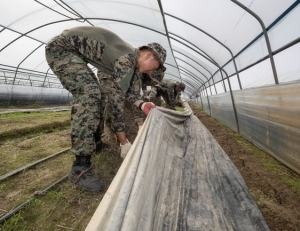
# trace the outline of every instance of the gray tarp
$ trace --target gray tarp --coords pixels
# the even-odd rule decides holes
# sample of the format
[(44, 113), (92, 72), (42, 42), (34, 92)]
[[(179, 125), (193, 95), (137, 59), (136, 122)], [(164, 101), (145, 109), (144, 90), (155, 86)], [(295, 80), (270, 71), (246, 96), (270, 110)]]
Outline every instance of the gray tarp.
[(142, 129), (136, 138), (128, 154), (87, 227), (85, 231), (104, 230), (116, 231), (120, 230), (125, 231), (188, 230), (192, 231), (201, 230), (221, 230), (256, 231), (269, 229), (264, 219), (250, 193), (242, 177), (229, 158), (213, 137), (200, 121), (190, 112), (177, 112), (162, 108), (154, 109), (147, 118)]

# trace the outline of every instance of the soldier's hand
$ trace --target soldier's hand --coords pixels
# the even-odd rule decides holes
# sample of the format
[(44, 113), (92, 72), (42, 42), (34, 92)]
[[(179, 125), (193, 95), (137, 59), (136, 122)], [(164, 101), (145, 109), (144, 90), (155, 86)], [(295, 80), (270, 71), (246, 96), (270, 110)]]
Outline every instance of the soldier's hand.
[(122, 158), (124, 159), (129, 151), (131, 147), (131, 143), (127, 140), (127, 143), (123, 145), (121, 143), (120, 145), (121, 149), (121, 153), (120, 154), (121, 158)]
[(141, 108), (143, 112), (147, 115), (150, 113), (151, 109), (156, 107), (156, 105), (151, 102), (146, 102), (142, 104)]

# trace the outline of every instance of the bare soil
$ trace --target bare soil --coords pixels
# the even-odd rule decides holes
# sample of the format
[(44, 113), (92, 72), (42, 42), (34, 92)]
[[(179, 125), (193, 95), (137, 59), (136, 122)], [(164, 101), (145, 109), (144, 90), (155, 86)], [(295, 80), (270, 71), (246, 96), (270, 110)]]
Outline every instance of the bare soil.
[[(286, 183), (289, 178), (299, 182), (300, 180), (300, 176), (279, 163), (279, 162), (246, 140), (239, 136), (229, 128), (215, 120), (204, 112), (196, 109), (194, 105), (191, 104), (190, 106), (195, 114), (211, 133), (223, 149), (228, 155), (243, 177), (249, 189), (265, 219), (269, 227), (273, 231), (295, 231), (300, 230), (300, 196), (299, 192)], [(275, 170), (273, 170), (268, 166), (277, 166)]]

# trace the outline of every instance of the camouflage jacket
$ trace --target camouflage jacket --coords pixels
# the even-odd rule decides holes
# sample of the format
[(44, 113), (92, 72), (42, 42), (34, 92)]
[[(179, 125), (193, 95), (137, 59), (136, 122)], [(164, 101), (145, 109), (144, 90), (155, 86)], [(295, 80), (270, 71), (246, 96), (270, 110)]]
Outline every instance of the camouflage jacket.
[(69, 40), (74, 49), (81, 54), (83, 59), (97, 68), (97, 69), (111, 77), (117, 89), (120, 89), (120, 95), (123, 91), (123, 96), (132, 104), (141, 98), (140, 91), (137, 87), (139, 85), (139, 75), (135, 75), (138, 54), (138, 50), (127, 43), (115, 34), (110, 31), (103, 28), (91, 27), (85, 27), (84, 26), (70, 29), (63, 31), (61, 35)]
[(178, 94), (177, 93), (175, 90), (175, 82), (173, 82), (169, 80), (163, 80), (161, 84), (156, 85), (156, 86), (151, 88), (151, 90), (156, 96), (157, 97), (163, 97), (163, 98), (166, 103), (167, 108), (174, 109), (175, 111), (175, 99), (176, 99)]

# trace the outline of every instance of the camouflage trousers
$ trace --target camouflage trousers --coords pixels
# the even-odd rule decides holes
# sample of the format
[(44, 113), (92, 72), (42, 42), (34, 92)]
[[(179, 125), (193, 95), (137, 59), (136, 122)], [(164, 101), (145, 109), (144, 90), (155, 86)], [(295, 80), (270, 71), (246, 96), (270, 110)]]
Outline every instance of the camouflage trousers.
[(46, 58), (49, 65), (53, 72), (59, 79), (65, 88), (73, 94), (73, 103), (71, 111), (71, 140), (72, 144), (71, 151), (76, 155), (90, 155), (96, 152), (96, 141), (100, 140), (101, 131), (99, 130), (100, 122), (100, 100), (101, 98), (100, 85), (97, 78), (92, 70), (88, 67), (87, 63), (84, 59), (70, 44), (65, 38), (58, 36), (51, 40), (46, 46)]
[[(110, 125), (112, 130), (117, 131), (121, 131), (125, 130), (125, 121), (120, 120), (118, 119), (116, 120), (115, 110), (114, 109), (112, 100), (114, 90), (111, 86), (113, 84), (110, 75), (107, 74), (100, 71), (98, 71), (97, 74), (100, 83), (101, 95), (101, 101), (100, 106), (101, 110), (100, 117), (100, 130), (104, 131), (105, 122), (107, 121)], [(135, 122), (143, 122), (145, 117), (141, 110), (134, 106), (132, 106), (131, 109), (133, 113)], [(123, 104), (123, 108), (124, 106), (126, 104)]]

